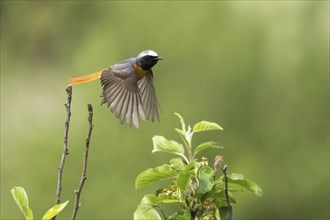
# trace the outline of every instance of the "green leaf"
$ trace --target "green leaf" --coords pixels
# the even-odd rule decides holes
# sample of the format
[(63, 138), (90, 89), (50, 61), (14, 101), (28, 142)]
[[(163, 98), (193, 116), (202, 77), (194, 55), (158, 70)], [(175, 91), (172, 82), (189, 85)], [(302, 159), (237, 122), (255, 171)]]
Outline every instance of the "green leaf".
[(177, 179), (177, 185), (184, 193), (187, 188), (189, 184), (191, 176), (194, 175), (196, 176), (195, 171), (195, 167), (199, 166), (199, 163), (195, 161), (189, 163), (182, 172), (179, 173), (179, 175)]
[(194, 131), (193, 133), (192, 130), (189, 124), (186, 132), (185, 135), (186, 142), (187, 141), (189, 147), (189, 142), (191, 146), (191, 143)]
[(161, 218), (159, 214), (155, 209), (154, 207), (155, 203), (154, 203), (157, 198), (157, 197), (151, 194), (149, 194), (144, 196), (134, 213), (134, 218), (135, 220), (148, 219), (152, 219), (161, 220)]
[(175, 128), (175, 129), (179, 134), (181, 138), (187, 147), (189, 145), (187, 140), (186, 139), (186, 135), (181, 129)]
[(225, 207), (221, 207), (220, 209), (219, 207), (220, 217), (220, 218), (225, 220), (228, 219), (229, 219), (230, 211), (229, 209), (231, 208)]
[(184, 137), (185, 135), (185, 131), (184, 133), (181, 129), (175, 128), (175, 129), (180, 135)]
[(155, 152), (161, 151), (176, 154), (181, 156), (186, 160), (187, 160), (185, 156), (184, 155), (184, 147), (180, 144), (175, 141), (169, 140), (168, 140), (162, 136), (154, 136), (153, 139), (153, 148), (152, 152), (154, 153)]
[(186, 126), (183, 118), (179, 113), (175, 113), (176, 117), (177, 115), (180, 121), (182, 126), (182, 130), (181, 130), (183, 134), (186, 132)]
[(180, 171), (184, 170), (186, 165), (184, 163), (182, 159), (183, 158), (175, 158), (170, 160), (170, 164), (171, 168), (176, 170)]
[(197, 146), (195, 150), (195, 155), (196, 155), (200, 152), (208, 148), (212, 148), (223, 149), (222, 145), (221, 147), (218, 143), (211, 141), (209, 142), (205, 142)]
[(232, 180), (243, 180), (244, 179), (244, 175), (243, 174), (233, 173), (229, 176)]
[[(219, 191), (221, 192), (214, 193), (212, 196), (212, 198), (214, 198), (215, 203), (218, 208), (220, 207), (227, 206), (227, 201), (225, 193), (225, 191)], [(230, 203), (233, 204), (233, 203), (236, 204), (236, 201), (232, 193), (228, 192), (228, 195)]]
[(219, 209), (216, 209), (215, 214), (215, 219), (221, 220), (220, 213)]
[[(213, 201), (217, 208), (224, 207), (222, 206), (227, 206), (227, 201), (225, 193), (225, 190), (220, 189), (215, 186), (210, 191), (206, 193), (201, 196), (201, 202), (203, 202), (207, 200), (212, 201)], [(236, 202), (236, 201), (232, 193), (230, 192), (228, 192), (228, 194), (229, 200), (231, 204), (235, 204)]]
[(47, 220), (51, 219), (55, 216), (59, 214), (66, 206), (68, 204), (69, 200), (61, 204), (56, 205), (49, 209), (42, 218), (42, 220)]
[(246, 180), (242, 174), (238, 174), (234, 173), (229, 176), (228, 177), (228, 183), (231, 183), (239, 185), (251, 191), (260, 198), (263, 194), (263, 192), (260, 186), (253, 182), (247, 179)]
[(146, 195), (148, 199), (151, 203), (155, 204), (155, 205), (160, 203), (169, 204), (176, 203), (180, 202), (176, 199), (168, 199), (165, 193), (162, 193), (163, 189), (161, 189), (157, 191), (161, 192), (156, 195), (152, 194), (150, 194)]
[(13, 187), (11, 191), (13, 197), (16, 203), (24, 215), (27, 220), (31, 220), (33, 219), (33, 215), (32, 211), (29, 206), (29, 203), (27, 195), (23, 187)]
[(201, 121), (194, 125), (193, 130), (193, 132), (198, 132), (210, 130), (223, 130), (223, 128), (219, 125), (215, 123), (206, 121)]
[(201, 194), (203, 194), (210, 191), (213, 188), (214, 184), (214, 173), (212, 168), (208, 166), (202, 166), (199, 171), (198, 174), (199, 185), (196, 191), (196, 193)]
[(169, 165), (165, 164), (164, 165), (156, 167), (157, 168), (150, 168), (140, 173), (136, 179), (135, 184), (136, 189), (142, 188), (143, 187), (154, 182), (159, 181), (165, 179), (171, 178), (175, 178), (177, 176), (177, 172), (170, 167)]
[(139, 204), (137, 208), (134, 213), (134, 220), (140, 220), (144, 219), (153, 220), (161, 220), (161, 218), (158, 212), (151, 206), (146, 207), (146, 206)]
[(153, 194), (148, 194), (144, 196), (146, 200), (147, 201), (148, 201), (154, 205), (158, 204), (162, 202), (166, 199), (166, 195), (163, 193), (161, 193), (157, 196)]
[[(232, 183), (229, 182), (228, 185), (228, 191), (235, 192), (240, 191), (244, 191), (245, 188), (242, 186)], [(217, 180), (216, 185), (215, 187), (217, 191), (221, 191), (225, 190), (225, 186), (224, 177), (222, 176), (220, 181), (218, 181)]]
[(179, 211), (172, 214), (173, 215), (168, 216), (167, 220), (176, 220), (191, 219), (191, 216), (188, 210), (184, 209), (183, 209)]
[(175, 199), (164, 199), (162, 202), (162, 203), (167, 204), (179, 203), (179, 200)]

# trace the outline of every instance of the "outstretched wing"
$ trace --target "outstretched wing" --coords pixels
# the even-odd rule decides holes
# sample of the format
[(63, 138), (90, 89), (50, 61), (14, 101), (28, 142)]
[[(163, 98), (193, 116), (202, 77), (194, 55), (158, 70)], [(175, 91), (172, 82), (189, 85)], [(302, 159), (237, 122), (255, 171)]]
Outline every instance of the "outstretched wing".
[(130, 63), (120, 63), (112, 66), (105, 70), (104, 71), (101, 76), (101, 83), (103, 87), (103, 99), (102, 104), (106, 102), (110, 110), (119, 119), (122, 124), (125, 123), (129, 125), (129, 126), (133, 125), (138, 128), (139, 126), (139, 117), (145, 121), (145, 115), (138, 85), (138, 81), (133, 67)]
[(153, 74), (151, 68), (147, 73), (145, 77), (138, 81), (138, 86), (141, 94), (141, 98), (145, 115), (146, 119), (146, 120), (150, 120), (154, 122), (156, 118), (159, 122), (159, 113), (158, 109), (159, 105), (156, 95), (155, 90), (153, 83)]

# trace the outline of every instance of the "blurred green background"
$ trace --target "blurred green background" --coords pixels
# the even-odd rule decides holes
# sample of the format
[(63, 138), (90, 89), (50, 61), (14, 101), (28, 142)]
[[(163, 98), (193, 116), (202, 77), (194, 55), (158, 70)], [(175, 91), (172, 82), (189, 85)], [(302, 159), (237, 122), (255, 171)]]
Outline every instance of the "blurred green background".
[(226, 130), (196, 135), (195, 143), (211, 140), (221, 143), (226, 149), (219, 151), (209, 151), (207, 155), (212, 162), (215, 154), (222, 154), (229, 168), (228, 173), (237, 172), (261, 185), (264, 191), (264, 198), (258, 199), (250, 192), (237, 194), (238, 204), (234, 206), (234, 219), (329, 219), (329, 1), (238, 1), (176, 2), (126, 1), (1, 1), (1, 219), (19, 219), (23, 217), (11, 196), (10, 189), (14, 186), (23, 186), (27, 191), (35, 217), (39, 218), (54, 204), (58, 168), (62, 150), (66, 95), (65, 90), (67, 77), (86, 74), (100, 70), (126, 58), (136, 56), (141, 50), (152, 49), (165, 59), (154, 67), (155, 81), (158, 98), (163, 110), (160, 123), (142, 123), (140, 129), (129, 128), (120, 124), (105, 106), (100, 106), (101, 87), (98, 82), (73, 87), (72, 115), (69, 138), (69, 153), (64, 172), (62, 201), (71, 200), (59, 218), (70, 218), (73, 206), (74, 190), (78, 185), (81, 173), (82, 157), (87, 129), (87, 103), (94, 105), (94, 125), (86, 183), (82, 193), (81, 208), (77, 217), (88, 219), (130, 219), (142, 196), (167, 183), (161, 183), (136, 191), (134, 187), (135, 178), (143, 170), (166, 163), (173, 156), (160, 153), (151, 154), (152, 146), (151, 138), (155, 135), (162, 135), (170, 139), (181, 140), (173, 129), (181, 125), (173, 112), (178, 112), (191, 124), (204, 120), (218, 122)]

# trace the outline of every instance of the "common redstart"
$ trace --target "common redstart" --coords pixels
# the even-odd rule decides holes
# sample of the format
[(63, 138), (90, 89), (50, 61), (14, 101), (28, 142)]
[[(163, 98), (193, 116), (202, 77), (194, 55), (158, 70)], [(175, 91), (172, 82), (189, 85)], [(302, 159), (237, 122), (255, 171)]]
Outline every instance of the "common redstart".
[(69, 78), (69, 86), (86, 83), (100, 78), (103, 89), (101, 97), (103, 97), (102, 104), (107, 103), (110, 110), (120, 120), (121, 124), (125, 123), (130, 126), (133, 124), (137, 129), (139, 126), (139, 117), (143, 120), (151, 121), (154, 122), (156, 118), (159, 122), (159, 113), (158, 109), (159, 105), (157, 99), (153, 82), (153, 72), (151, 68), (160, 60), (162, 59), (157, 53), (151, 50), (144, 50), (137, 57), (124, 60), (98, 72), (82, 76)]

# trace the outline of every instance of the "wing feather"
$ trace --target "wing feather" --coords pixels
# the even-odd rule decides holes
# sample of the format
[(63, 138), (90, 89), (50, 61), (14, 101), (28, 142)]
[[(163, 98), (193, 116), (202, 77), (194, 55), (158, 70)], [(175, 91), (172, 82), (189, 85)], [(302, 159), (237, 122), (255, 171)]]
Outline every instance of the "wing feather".
[(141, 99), (146, 119), (146, 120), (150, 120), (154, 122), (156, 118), (159, 122), (159, 113), (158, 109), (159, 105), (156, 95), (155, 89), (153, 83), (153, 77), (152, 70), (149, 70), (149, 71), (146, 76), (139, 81), (138, 84), (141, 94)]
[(133, 110), (132, 112), (133, 107), (132, 100), (133, 102), (133, 97), (132, 93), (129, 93), (128, 99), (127, 104), (128, 102), (127, 111), (125, 117), (125, 123), (129, 125), (130, 127), (132, 124), (132, 116)]
[(129, 125), (129, 126), (133, 125), (138, 128), (139, 126), (139, 117), (143, 120), (147, 119), (146, 118), (140, 92), (139, 90), (137, 77), (132, 64), (123, 62), (123, 63), (116, 64), (110, 67), (103, 72), (101, 76), (101, 83), (103, 87), (103, 99), (102, 103), (107, 103), (110, 110), (119, 119), (122, 124), (125, 123)]
[(138, 110), (138, 104), (137, 97), (133, 95), (133, 111), (132, 115), (133, 121), (134, 126), (138, 128), (139, 126)]

